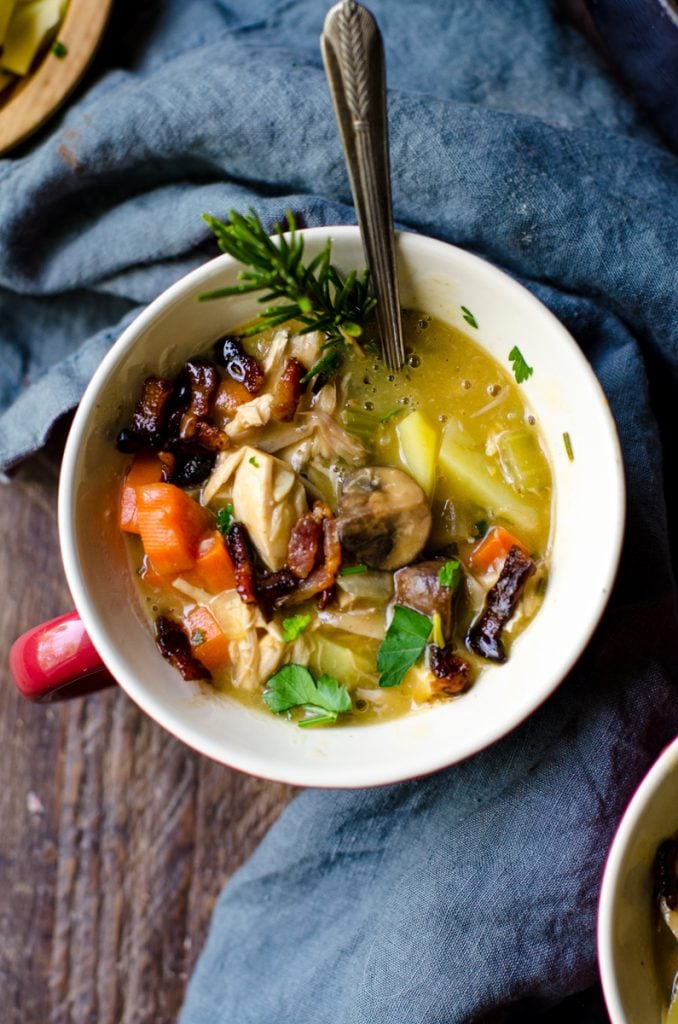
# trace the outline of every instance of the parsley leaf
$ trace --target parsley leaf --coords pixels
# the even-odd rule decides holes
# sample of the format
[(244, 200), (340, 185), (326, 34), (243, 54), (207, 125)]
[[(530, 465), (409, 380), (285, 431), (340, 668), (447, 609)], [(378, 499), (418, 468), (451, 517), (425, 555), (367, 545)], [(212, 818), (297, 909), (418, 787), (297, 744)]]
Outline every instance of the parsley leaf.
[(456, 589), (461, 581), (462, 575), (462, 570), (460, 562), (456, 559), (452, 559), (447, 561), (440, 569), (438, 575), (438, 581), (441, 586)]
[(260, 464), (257, 460), (255, 456), (252, 456), (248, 461), (252, 466), (256, 468), (260, 468)]
[(63, 59), (67, 56), (68, 52), (68, 48), (64, 43), (57, 39), (53, 44), (51, 48), (51, 52), (59, 59)]
[(300, 614), (286, 618), (282, 622), (282, 631), (284, 641), (288, 643), (294, 642), (297, 638), (308, 626), (312, 620), (312, 616), (309, 612), (304, 614)]
[(399, 685), (408, 670), (422, 654), (431, 630), (431, 622), (429, 618), (413, 610), (401, 605), (395, 605), (394, 615), (377, 655), (377, 668), (380, 673), (379, 686), (390, 687)]
[(508, 358), (513, 364), (513, 370), (516, 382), (520, 384), (529, 378), (533, 372), (533, 368), (527, 364), (525, 359), (517, 346), (514, 346), (509, 353)]
[(461, 307), (463, 318), (469, 325), (477, 329), (478, 328), (478, 324), (474, 316), (470, 310), (466, 307), (462, 305)]
[(488, 527), (488, 523), (485, 519), (481, 519), (474, 524), (475, 538), (478, 539), (482, 538), (487, 533)]
[(361, 563), (354, 566), (341, 567), (339, 575), (343, 577), (367, 573), (367, 565)]
[(322, 674), (316, 683), (307, 667), (297, 664), (290, 664), (284, 666), (268, 680), (263, 696), (265, 702), (271, 711), (278, 713), (297, 707), (302, 707), (313, 714), (297, 723), (302, 727), (318, 724), (328, 724), (336, 721), (338, 714), (352, 711), (352, 702), (348, 690), (332, 677)]
[(230, 533), (234, 523), (234, 509), (233, 504), (229, 503), (217, 512), (217, 528), (223, 535), (228, 536)]

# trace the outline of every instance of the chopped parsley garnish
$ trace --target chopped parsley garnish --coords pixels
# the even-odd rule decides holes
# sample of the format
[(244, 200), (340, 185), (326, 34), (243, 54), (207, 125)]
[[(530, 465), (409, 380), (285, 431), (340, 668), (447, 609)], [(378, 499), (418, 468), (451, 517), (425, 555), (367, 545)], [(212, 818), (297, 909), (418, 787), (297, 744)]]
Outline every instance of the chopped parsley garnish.
[(390, 687), (399, 685), (409, 669), (423, 653), (431, 628), (431, 619), (402, 605), (395, 605), (394, 615), (377, 655), (377, 667), (380, 674), (379, 687)]
[(574, 454), (570, 436), (568, 432), (563, 432), (563, 439), (566, 452), (569, 460), (574, 462)]
[(474, 524), (474, 534), (476, 539), (480, 539), (487, 533), (488, 527), (488, 523), (485, 519), (481, 519)]
[(230, 533), (234, 523), (234, 508), (232, 502), (217, 511), (217, 528), (223, 535), (228, 536)]
[(350, 576), (355, 575), (362, 574), (367, 572), (367, 565), (363, 564), (358, 564), (354, 566), (348, 566), (340, 568), (340, 576)]
[(463, 318), (469, 325), (477, 329), (478, 329), (478, 324), (472, 312), (466, 307), (462, 305), (461, 307)]
[(440, 569), (438, 573), (438, 581), (441, 586), (456, 589), (460, 582), (463, 574), (460, 562), (456, 559), (450, 559)]
[(335, 679), (327, 675), (321, 675), (316, 683), (307, 667), (297, 664), (291, 664), (284, 666), (268, 680), (263, 696), (266, 704), (273, 713), (280, 713), (299, 707), (303, 708), (308, 716), (298, 722), (299, 726), (304, 727), (335, 722), (339, 714), (349, 712), (353, 709), (349, 691)]
[(255, 456), (252, 456), (248, 461), (250, 465), (251, 465), (256, 468), (260, 468), (260, 464), (257, 460)]
[(309, 612), (304, 614), (300, 614), (286, 618), (282, 622), (282, 628), (283, 638), (286, 643), (293, 643), (308, 626), (312, 620), (312, 616)]
[(517, 383), (521, 383), (527, 380), (533, 374), (533, 367), (529, 366), (518, 347), (514, 346), (509, 353), (508, 358), (512, 362), (514, 375)]
[(191, 643), (194, 647), (202, 645), (205, 642), (206, 638), (204, 631), (197, 629), (191, 634)]
[(56, 40), (51, 47), (51, 51), (57, 58), (62, 59), (66, 57), (68, 53), (68, 49), (64, 43), (59, 40)]

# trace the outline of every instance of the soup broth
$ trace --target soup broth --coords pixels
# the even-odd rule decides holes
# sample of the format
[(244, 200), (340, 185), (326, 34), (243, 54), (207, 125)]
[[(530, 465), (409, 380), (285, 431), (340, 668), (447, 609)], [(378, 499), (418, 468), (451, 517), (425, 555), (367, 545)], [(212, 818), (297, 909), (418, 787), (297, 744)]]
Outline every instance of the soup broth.
[[(355, 348), (333, 380), (304, 381), (323, 339), (287, 328), (226, 342), (217, 392), (201, 422), (196, 401), (186, 406), (186, 375), (172, 386), (169, 415), (184, 428), (193, 414), (206, 439), (216, 429), (226, 441), (202, 479), (184, 466), (183, 450), (137, 455), (121, 492), (121, 526), (129, 533), (131, 564), (138, 577), (141, 602), (163, 653), (189, 678), (210, 677), (210, 685), (266, 713), (279, 712), (304, 725), (373, 723), (459, 697), (489, 663), (509, 658), (512, 643), (538, 611), (547, 583), (551, 526), (552, 478), (536, 421), (511, 375), (466, 334), (420, 311), (404, 313), (407, 364), (392, 374), (372, 351)], [(156, 545), (159, 522), (173, 544), (174, 515), (192, 521), (194, 552), (167, 559)], [(173, 514), (158, 509), (155, 495), (180, 488), (190, 505)], [(250, 594), (239, 562), (241, 541), (249, 551)], [(185, 673), (172, 645), (186, 648), (195, 668)], [(238, 348), (259, 383), (249, 392)], [(289, 690), (301, 686), (305, 699), (290, 705)], [(319, 706), (313, 694), (328, 690)]]

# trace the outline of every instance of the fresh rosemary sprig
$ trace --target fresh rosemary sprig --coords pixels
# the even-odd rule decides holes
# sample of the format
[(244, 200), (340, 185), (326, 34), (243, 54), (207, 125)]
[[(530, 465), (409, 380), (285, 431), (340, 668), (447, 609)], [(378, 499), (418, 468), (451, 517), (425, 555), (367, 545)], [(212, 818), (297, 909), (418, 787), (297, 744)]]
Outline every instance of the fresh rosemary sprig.
[(238, 273), (239, 284), (202, 293), (198, 298), (203, 301), (258, 291), (266, 291), (259, 301), (267, 304), (283, 299), (287, 303), (267, 305), (256, 324), (245, 332), (250, 335), (295, 319), (304, 324), (301, 334), (316, 330), (325, 334), (321, 357), (305, 376), (304, 382), (314, 377), (329, 378), (340, 368), (348, 343), (355, 343), (362, 334), (377, 301), (369, 292), (369, 274), (365, 270), (360, 276), (354, 269), (345, 277), (330, 261), (332, 244), (329, 239), (321, 252), (306, 266), (303, 262), (303, 239), (297, 232), (294, 218), (290, 210), (286, 214), (288, 238), (280, 225), (275, 225), (276, 242), (271, 239), (252, 208), (245, 217), (231, 209), (228, 221), (224, 222), (208, 214), (202, 216), (215, 234), (220, 249), (248, 267)]

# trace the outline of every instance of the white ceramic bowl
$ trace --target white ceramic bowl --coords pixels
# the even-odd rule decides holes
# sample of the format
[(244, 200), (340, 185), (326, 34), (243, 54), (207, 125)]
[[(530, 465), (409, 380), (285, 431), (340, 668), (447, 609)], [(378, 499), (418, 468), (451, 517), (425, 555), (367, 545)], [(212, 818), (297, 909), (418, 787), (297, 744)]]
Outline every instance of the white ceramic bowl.
[(605, 999), (612, 1024), (661, 1024), (670, 994), (660, 986), (656, 968), (653, 947), (656, 924), (653, 912), (653, 866), (656, 850), (662, 841), (678, 832), (678, 738), (659, 757), (637, 790), (617, 830), (605, 867), (598, 912), (598, 945), (599, 965)]
[[(465, 758), (506, 734), (552, 693), (584, 648), (605, 606), (616, 571), (625, 520), (622, 462), (615, 427), (602, 391), (586, 359), (567, 331), (532, 295), (490, 264), (453, 246), (417, 235), (399, 234), (397, 242), (403, 305), (424, 310), (467, 331), (508, 369), (508, 352), (516, 343), (535, 372), (522, 387), (545, 438), (555, 479), (553, 562), (548, 589), (539, 615), (514, 645), (507, 665), (487, 668), (471, 691), (460, 699), (380, 725), (304, 731), (265, 713), (255, 712), (224, 696), (203, 696), (161, 658), (138, 610), (136, 592), (127, 567), (124, 538), (115, 527), (116, 490), (125, 460), (114, 450), (115, 435), (131, 414), (142, 380), (149, 372), (172, 374), (186, 358), (257, 313), (256, 299), (248, 296), (199, 304), (195, 299), (205, 290), (234, 283), (239, 267), (226, 255), (213, 260), (172, 286), (149, 306), (124, 333), (99, 367), (76, 414), (64, 456), (59, 499), (60, 540), (67, 577), (78, 611), (107, 668), (137, 704), (173, 734), (210, 757), (253, 774), (303, 785), (354, 787), (388, 783), (430, 772)], [(304, 232), (306, 255), (313, 256), (331, 235), (334, 263), (345, 269), (364, 265), (356, 227), (314, 228)], [(466, 328), (460, 306), (472, 309), (480, 330)], [(605, 533), (591, 530), (591, 508), (606, 525)], [(570, 434), (575, 461), (568, 460), (563, 433)]]

